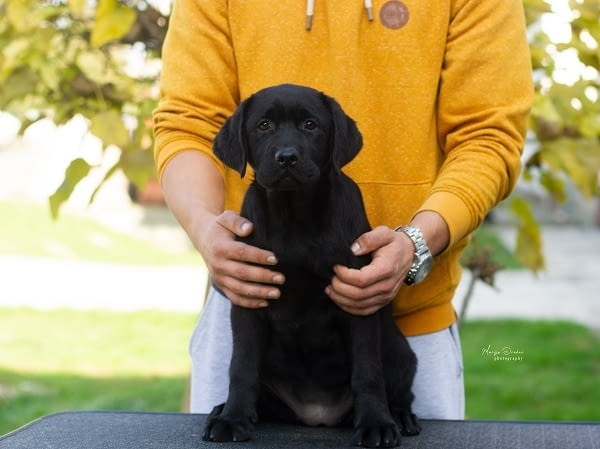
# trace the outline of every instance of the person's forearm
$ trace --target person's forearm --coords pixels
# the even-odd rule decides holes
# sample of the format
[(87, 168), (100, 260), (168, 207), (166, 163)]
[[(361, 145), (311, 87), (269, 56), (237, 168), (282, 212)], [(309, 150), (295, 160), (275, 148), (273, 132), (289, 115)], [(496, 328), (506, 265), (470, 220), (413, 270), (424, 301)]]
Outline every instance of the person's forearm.
[(437, 255), (444, 251), (448, 245), (450, 240), (450, 236), (448, 227), (441, 215), (433, 211), (427, 211), (421, 211), (412, 219), (410, 224), (420, 229), (433, 256)]
[(223, 212), (224, 196), (224, 185), (222, 176), (211, 160), (199, 152), (191, 150), (176, 155), (165, 168), (161, 181), (162, 187), (166, 202), (175, 217), (179, 222), (190, 238), (196, 248), (201, 249), (199, 240), (202, 229), (206, 229), (206, 223), (217, 215)]

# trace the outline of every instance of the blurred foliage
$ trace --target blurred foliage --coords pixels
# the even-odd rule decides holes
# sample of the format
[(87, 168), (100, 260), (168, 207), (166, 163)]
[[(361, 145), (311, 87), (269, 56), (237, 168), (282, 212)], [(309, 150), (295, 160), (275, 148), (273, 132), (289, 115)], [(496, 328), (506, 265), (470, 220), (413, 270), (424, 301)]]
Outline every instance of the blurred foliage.
[[(160, 52), (168, 21), (168, 13), (160, 11), (148, 0), (0, 0), (0, 110), (5, 110), (21, 120), (23, 130), (37, 120), (48, 118), (61, 125), (79, 113), (88, 120), (90, 131), (102, 140), (105, 146), (113, 145), (121, 149), (121, 157), (104, 179), (121, 169), (129, 180), (141, 189), (154, 174), (152, 155), (151, 111), (157, 102)], [(560, 11), (567, 37), (557, 43), (539, 23), (554, 12), (546, 0), (524, 0), (529, 31), (536, 96), (531, 116), (530, 129), (536, 141), (535, 148), (524, 163), (523, 179), (543, 186), (558, 203), (567, 199), (566, 185), (569, 180), (588, 198), (598, 193), (598, 174), (600, 170), (600, 104), (598, 100), (600, 59), (600, 0), (562, 0), (566, 9)], [(544, 268), (541, 233), (530, 204), (522, 198), (514, 197), (511, 209), (517, 219), (518, 232), (516, 253), (522, 263), (534, 271)], [(67, 170), (64, 182), (50, 199), (52, 213), (56, 217), (61, 204), (70, 196), (78, 181), (87, 175), (91, 166), (83, 159), (76, 159)], [(569, 81), (564, 79), (564, 62), (568, 56), (572, 64)]]
[[(556, 203), (564, 203), (567, 199), (567, 182), (573, 183), (587, 200), (598, 195), (600, 178), (600, 103), (598, 99), (600, 86), (600, 0), (572, 0), (554, 1), (554, 12), (544, 0), (524, 0), (528, 24), (536, 95), (530, 119), (530, 130), (535, 136), (536, 144), (534, 152), (525, 160), (523, 180), (539, 183), (551, 196)], [(515, 196), (509, 208), (519, 220), (516, 252), (522, 264), (536, 271), (544, 268), (541, 234), (538, 223), (528, 202)], [(552, 13), (555, 20), (543, 29), (539, 24)], [(549, 28), (553, 35), (546, 33)]]
[(461, 257), (461, 265), (470, 272), (470, 278), (466, 284), (467, 288), (458, 311), (458, 324), (461, 326), (465, 323), (468, 309), (473, 296), (476, 283), (480, 281), (494, 288), (495, 288), (496, 276), (497, 272), (504, 269), (519, 269), (524, 267), (516, 258), (514, 254), (508, 249), (498, 234), (487, 226), (483, 225), (475, 231), (471, 237), (471, 240)]
[[(105, 180), (118, 169), (122, 169), (130, 181), (139, 186), (144, 186), (154, 173), (151, 151), (152, 145), (151, 112), (156, 103), (159, 54), (166, 30), (167, 18), (147, 2), (140, 0), (123, 1), (113, 0), (0, 0), (0, 108), (21, 120), (23, 132), (30, 124), (47, 117), (58, 125), (64, 124), (78, 114), (87, 119), (90, 131), (102, 141), (105, 147), (113, 145), (121, 150), (120, 159), (107, 174)], [(79, 181), (89, 173), (91, 166), (83, 159), (76, 159), (67, 169), (64, 182), (50, 199), (51, 212), (57, 216), (60, 205), (68, 198)]]

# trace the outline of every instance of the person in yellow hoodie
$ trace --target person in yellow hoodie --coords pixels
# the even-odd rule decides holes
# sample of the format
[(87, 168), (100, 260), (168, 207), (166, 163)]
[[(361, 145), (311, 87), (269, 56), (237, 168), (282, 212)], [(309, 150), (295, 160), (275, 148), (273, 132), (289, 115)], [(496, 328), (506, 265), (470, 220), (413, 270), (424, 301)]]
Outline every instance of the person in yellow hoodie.
[(418, 357), (413, 409), (422, 418), (461, 419), (465, 416), (462, 358), (452, 298), (461, 276), (459, 257), (470, 236), (491, 209), (512, 191), (520, 172), (520, 159), (533, 92), (522, 0), (364, 0), (271, 1), (257, 0), (175, 0), (164, 47), (160, 102), (155, 112), (155, 159), (166, 201), (206, 263), (212, 280), (220, 289), (211, 289), (190, 345), (192, 359), (191, 412), (206, 413), (226, 399), (231, 345), (229, 318), (230, 301), (246, 307), (266, 307), (280, 295), (277, 286), (286, 281), (274, 268), (277, 255), (235, 241), (235, 237), (250, 234), (253, 225), (237, 214), (251, 174), (242, 179), (216, 159), (210, 148), (215, 134), (241, 101), (262, 88), (282, 83), (308, 85), (334, 97), (357, 123), (365, 142), (359, 156), (343, 169), (359, 184), (373, 230), (361, 236), (352, 246), (353, 252), (373, 254), (372, 263), (359, 271), (336, 265), (327, 293), (342, 309), (355, 314), (369, 314), (393, 300), (394, 319)]

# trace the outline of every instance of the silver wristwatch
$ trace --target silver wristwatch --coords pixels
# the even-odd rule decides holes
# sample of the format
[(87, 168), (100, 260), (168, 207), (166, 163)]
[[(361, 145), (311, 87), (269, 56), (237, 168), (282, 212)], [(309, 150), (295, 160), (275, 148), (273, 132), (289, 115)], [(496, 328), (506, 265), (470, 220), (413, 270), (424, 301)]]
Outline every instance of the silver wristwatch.
[(422, 233), (417, 227), (408, 225), (410, 226), (401, 226), (395, 229), (395, 231), (400, 231), (407, 235), (413, 243), (415, 248), (414, 261), (407, 274), (404, 282), (408, 285), (417, 284), (424, 280), (431, 270), (433, 258)]

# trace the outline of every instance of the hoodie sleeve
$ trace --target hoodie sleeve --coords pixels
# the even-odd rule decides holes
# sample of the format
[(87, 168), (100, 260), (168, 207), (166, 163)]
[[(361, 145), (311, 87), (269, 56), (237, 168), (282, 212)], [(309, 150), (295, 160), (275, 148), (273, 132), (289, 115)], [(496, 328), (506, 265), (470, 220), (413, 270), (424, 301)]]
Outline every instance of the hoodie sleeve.
[(222, 124), (235, 108), (239, 99), (235, 60), (231, 43), (227, 13), (227, 0), (200, 1), (194, 0), (175, 0), (163, 49), (163, 65), (160, 84), (161, 100), (153, 114), (155, 139), (154, 158), (160, 179), (169, 160), (180, 152), (187, 150), (198, 150), (208, 155), (222, 172), (223, 164), (213, 156), (211, 149), (213, 139)]
[(512, 191), (520, 174), (520, 159), (527, 127), (527, 118), (533, 97), (532, 72), (521, 0), (455, 0), (453, 8), (440, 84), (438, 116), (438, 138), (445, 157), (437, 179), (428, 197), (420, 210), (436, 210), (446, 219), (451, 233), (451, 244), (461, 239), (476, 228), (492, 208)]

